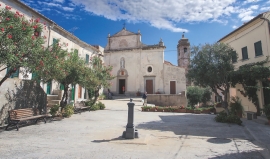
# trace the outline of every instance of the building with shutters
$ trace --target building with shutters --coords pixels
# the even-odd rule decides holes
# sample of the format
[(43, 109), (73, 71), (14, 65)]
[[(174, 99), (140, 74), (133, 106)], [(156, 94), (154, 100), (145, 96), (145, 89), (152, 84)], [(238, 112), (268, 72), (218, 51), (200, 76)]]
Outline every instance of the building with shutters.
[[(52, 45), (58, 39), (60, 39), (59, 43), (61, 44), (62, 48), (69, 51), (73, 51), (78, 54), (79, 57), (85, 59), (86, 63), (89, 63), (90, 58), (94, 56), (103, 56), (103, 48), (98, 46), (95, 47), (84, 42), (48, 18), (26, 5), (22, 2), (18, 0), (1, 0), (0, 4), (2, 9), (7, 5), (11, 7), (11, 11), (18, 11), (23, 14), (24, 14), (26, 19), (36, 18), (40, 18), (40, 21), (44, 27), (43, 31), (38, 35), (47, 37), (47, 41), (44, 45), (46, 47)], [(34, 74), (28, 74), (28, 78), (24, 78), (20, 72), (24, 68), (19, 68), (16, 73), (15, 73), (2, 84), (1, 90), (14, 89), (14, 83), (18, 83), (22, 80), (29, 80), (33, 78)], [(71, 100), (76, 100), (74, 101), (86, 99), (86, 95), (87, 91), (83, 87), (78, 85), (73, 85), (71, 89)], [(48, 95), (57, 94), (54, 92), (61, 89), (61, 84), (54, 81), (50, 81), (46, 83), (41, 83), (41, 86)], [(6, 101), (5, 100), (4, 91), (0, 91), (0, 101)], [(0, 71), (0, 80), (4, 77), (7, 71)], [(0, 109), (3, 104), (0, 102)], [(1, 67), (4, 68), (5, 66)]]
[[(257, 16), (225, 36), (218, 41), (225, 43), (229, 45), (236, 51), (239, 59), (233, 57), (232, 62), (236, 69), (243, 65), (248, 64), (254, 63), (266, 60), (266, 58), (270, 56), (270, 37), (269, 39), (270, 33), (270, 12), (266, 12), (260, 14)], [(238, 96), (242, 101), (245, 111), (250, 111), (257, 112), (256, 108), (252, 102), (248, 100), (248, 97), (245, 97), (243, 93), (240, 93), (243, 89), (241, 85), (236, 85), (236, 88), (231, 88), (230, 92), (230, 96)], [(263, 105), (270, 104), (270, 91), (266, 89), (259, 89), (257, 92), (260, 108), (263, 108)], [(258, 81), (258, 87), (264, 87), (268, 86), (268, 82)], [(270, 66), (269, 62), (264, 65), (266, 66)]]
[(124, 28), (117, 33), (111, 36), (110, 37), (110, 33), (107, 37), (108, 41), (104, 51), (104, 60), (106, 65), (114, 66), (113, 67), (112, 73), (116, 78), (111, 81), (112, 85), (109, 89), (114, 94), (119, 94), (134, 95), (138, 92), (142, 93), (145, 91), (149, 94), (155, 94), (159, 93), (166, 94), (178, 94), (186, 90), (186, 84), (185, 69), (189, 63), (189, 59), (185, 59), (190, 56), (183, 56), (185, 55), (189, 55), (189, 45), (188, 40), (183, 37), (179, 42), (178, 47), (179, 53), (178, 57), (179, 59), (178, 63), (183, 67), (175, 66), (169, 62), (164, 60), (164, 50), (166, 48), (161, 38), (158, 44), (152, 45), (147, 45), (142, 43), (141, 39), (141, 35), (140, 30), (136, 33), (129, 31)]

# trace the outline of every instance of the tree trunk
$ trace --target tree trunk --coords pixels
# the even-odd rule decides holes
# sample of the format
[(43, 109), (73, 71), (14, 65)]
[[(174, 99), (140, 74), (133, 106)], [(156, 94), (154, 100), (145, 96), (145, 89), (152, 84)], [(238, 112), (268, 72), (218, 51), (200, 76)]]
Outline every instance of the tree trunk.
[(60, 103), (60, 107), (63, 109), (67, 104), (67, 97), (68, 89), (68, 85), (66, 84), (64, 84), (64, 92)]
[(91, 100), (91, 104), (89, 105), (93, 106), (96, 102), (99, 96), (99, 89), (95, 89), (97, 90), (94, 90), (94, 95), (95, 93), (94, 98), (95, 99), (89, 99)]
[(7, 73), (3, 79), (1, 79), (0, 83), (0, 87), (2, 85), (4, 81), (8, 78), (14, 73), (17, 71), (13, 69), (10, 69), (8, 73)]
[(226, 115), (229, 115), (228, 102), (228, 91), (224, 91), (224, 101), (222, 101), (222, 107), (226, 110), (224, 111), (228, 114)]
[(257, 116), (259, 116), (261, 115), (261, 109), (259, 105), (259, 102), (257, 101), (253, 104), (255, 105), (257, 109), (257, 114), (256, 112)]

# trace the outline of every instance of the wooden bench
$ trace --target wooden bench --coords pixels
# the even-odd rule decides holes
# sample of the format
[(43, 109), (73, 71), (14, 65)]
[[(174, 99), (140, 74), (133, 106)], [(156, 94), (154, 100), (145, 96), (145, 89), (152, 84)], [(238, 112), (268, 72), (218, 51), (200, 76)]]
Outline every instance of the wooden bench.
[(79, 102), (76, 102), (74, 105), (74, 110), (77, 114), (79, 112), (81, 115), (81, 111), (85, 109), (87, 110), (87, 108), (90, 112), (90, 107), (89, 106), (85, 106), (85, 102), (83, 101)]
[(46, 119), (47, 115), (43, 114), (44, 115), (39, 115), (38, 112), (38, 110), (34, 108), (23, 108), (25, 109), (20, 109), (12, 110), (8, 111), (9, 116), (8, 121), (8, 125), (7, 125), (5, 130), (7, 130), (9, 126), (14, 125), (16, 126), (18, 132), (19, 128), (18, 125), (21, 121), (25, 121), (35, 119), (36, 119), (35, 122), (36, 124), (38, 120), (43, 119), (46, 124)]

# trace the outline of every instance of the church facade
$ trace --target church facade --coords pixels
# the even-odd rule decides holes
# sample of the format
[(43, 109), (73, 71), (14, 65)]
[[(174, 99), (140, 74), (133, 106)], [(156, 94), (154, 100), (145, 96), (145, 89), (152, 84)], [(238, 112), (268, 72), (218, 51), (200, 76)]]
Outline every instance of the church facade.
[(139, 30), (137, 33), (130, 32), (124, 28), (122, 30), (112, 36), (108, 35), (108, 42), (105, 48), (104, 53), (104, 60), (105, 64), (113, 67), (112, 73), (115, 77), (111, 82), (110, 91), (114, 94), (119, 94), (134, 95), (139, 92), (142, 93), (146, 91), (149, 94), (178, 94), (186, 90), (186, 86), (185, 67), (176, 66), (167, 61), (164, 60), (164, 52), (165, 48), (164, 44), (160, 38), (159, 44), (151, 45), (146, 45), (141, 42), (141, 34)]

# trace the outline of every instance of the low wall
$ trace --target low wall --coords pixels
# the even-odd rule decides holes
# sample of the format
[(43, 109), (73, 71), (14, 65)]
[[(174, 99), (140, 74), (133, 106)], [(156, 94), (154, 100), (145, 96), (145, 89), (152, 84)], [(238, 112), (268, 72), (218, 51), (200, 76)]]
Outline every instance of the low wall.
[(178, 95), (180, 94), (148, 94), (147, 99), (147, 103), (151, 104), (155, 104), (157, 106), (185, 106), (186, 108), (187, 104), (187, 99), (184, 94)]

